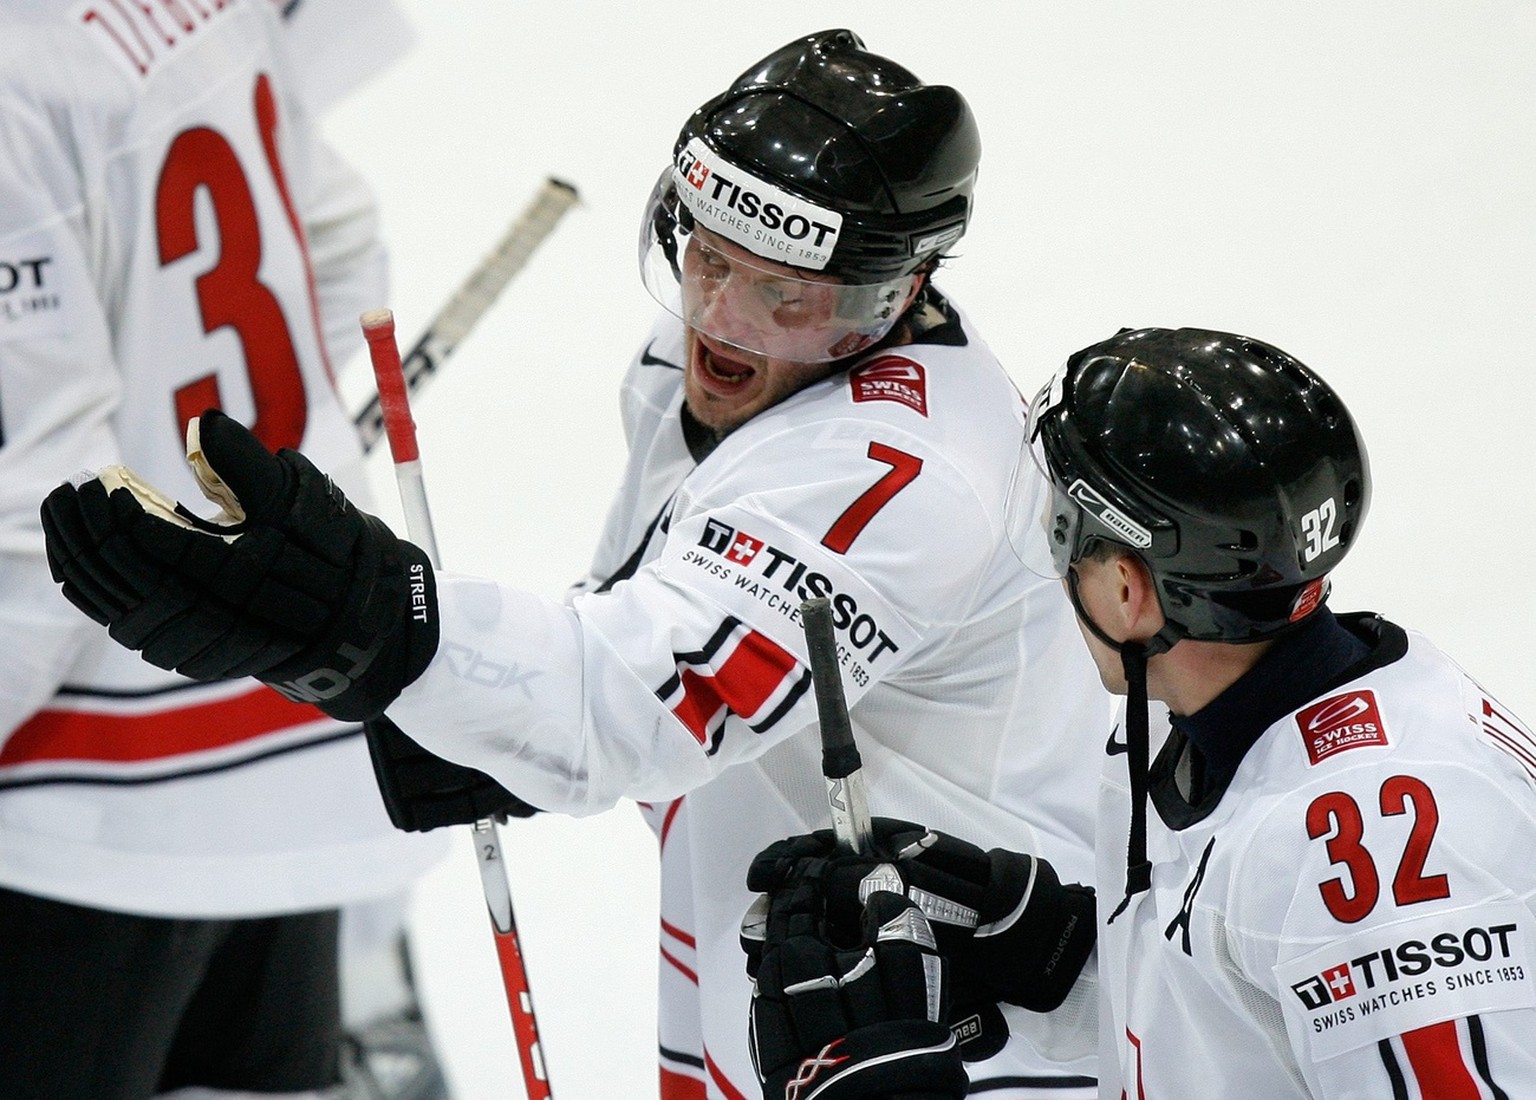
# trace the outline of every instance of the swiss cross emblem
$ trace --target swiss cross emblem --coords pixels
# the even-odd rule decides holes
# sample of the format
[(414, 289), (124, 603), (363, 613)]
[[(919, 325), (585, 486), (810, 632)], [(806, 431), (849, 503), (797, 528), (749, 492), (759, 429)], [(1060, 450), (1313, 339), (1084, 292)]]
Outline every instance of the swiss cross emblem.
[(1355, 995), (1355, 989), (1348, 964), (1341, 964), (1323, 972), (1322, 977), (1329, 989), (1335, 1002)]
[(687, 172), (687, 179), (690, 184), (697, 189), (702, 188), (710, 174), (710, 168), (696, 159)]
[(727, 559), (738, 564), (746, 565), (751, 562), (762, 548), (764, 544), (762, 540), (755, 538), (743, 532), (737, 532), (736, 536), (724, 555)]

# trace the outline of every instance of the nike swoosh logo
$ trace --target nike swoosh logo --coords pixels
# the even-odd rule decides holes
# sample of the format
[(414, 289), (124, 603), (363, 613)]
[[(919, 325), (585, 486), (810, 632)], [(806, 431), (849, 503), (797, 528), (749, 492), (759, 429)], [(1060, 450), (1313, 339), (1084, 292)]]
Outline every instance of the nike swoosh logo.
[(647, 346), (641, 355), (639, 361), (642, 366), (658, 365), (676, 370), (683, 369), (679, 364), (652, 355), (651, 350), (654, 345), (654, 339)]
[(1115, 736), (1121, 728), (1117, 725), (1112, 730), (1105, 744), (1105, 753), (1109, 756), (1114, 756), (1128, 753), (1128, 741), (1124, 740), (1116, 741)]

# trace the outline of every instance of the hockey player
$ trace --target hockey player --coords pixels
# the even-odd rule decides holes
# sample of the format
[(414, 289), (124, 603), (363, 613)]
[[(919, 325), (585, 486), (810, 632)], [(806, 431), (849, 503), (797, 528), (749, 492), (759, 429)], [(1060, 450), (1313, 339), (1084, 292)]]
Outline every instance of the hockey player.
[[(273, 446), (301, 446), (341, 474), (360, 473), (357, 437), (336, 395), (330, 368), (359, 343), (357, 313), (382, 301), (384, 262), (370, 192), (316, 140), (309, 108), (393, 53), (374, 38), (385, 4), (305, 4), (300, 22), (285, 26), (270, 0), (155, 5), (23, 0), (0, 9), (0, 574), (0, 983), (0, 1098), (127, 1100), (175, 1090), (307, 1093), (338, 1082), (337, 910), (394, 898), (442, 853), (442, 844), (394, 831), (379, 803), (360, 730), (252, 682), (200, 685), (128, 655), (61, 600), (47, 569), (35, 498), (78, 467), (120, 457), (181, 492), (193, 488), (182, 461), (186, 422), (211, 404), (228, 408)], [(340, 5), (370, 26), (366, 50), (333, 49), (325, 74), (296, 73), (289, 38), (310, 20), (346, 19)]]
[[(1063, 577), (1104, 684), (1128, 697), (1124, 735), (1107, 743), (1099, 822), (1101, 1023), (1112, 1058), (1101, 1064), (1101, 1095), (1112, 1098), (1456, 1098), (1536, 1096), (1536, 974), (1531, 967), (1536, 925), (1536, 740), (1529, 729), (1428, 639), (1372, 613), (1333, 614), (1326, 605), (1330, 575), (1359, 537), (1372, 492), (1365, 449), (1348, 410), (1326, 383), (1292, 357), (1260, 341), (1215, 331), (1150, 329), (1125, 332), (1076, 354), (1033, 404), (1028, 437), (1054, 491), (1043, 517), (1053, 557), (1038, 567)], [(909, 1032), (904, 1051), (885, 1054), (933, 1083), (924, 1096), (946, 1096), (943, 1057), (927, 1049), (911, 995), (933, 984), (904, 977), (905, 996), (835, 1014), (795, 984), (851, 968), (806, 949), (825, 940), (814, 923), (849, 887), (805, 899), (808, 886), (836, 881), (825, 860), (762, 867), (779, 919), (754, 949), (769, 980), (758, 1016), (781, 1044), (798, 1044), (802, 1073), (827, 1098), (866, 1094), (828, 1084), (845, 1071), (827, 1053), (829, 1019), (857, 1043), (898, 1022)], [(849, 987), (876, 986), (875, 970), (894, 976), (921, 939), (908, 920)], [(1172, 725), (1148, 768), (1147, 699), (1167, 703)], [(805, 837), (764, 855), (825, 856)], [(911, 882), (931, 882), (919, 857), (896, 861)]]
[[(488, 580), (433, 573), (419, 551), (343, 501), (307, 457), (269, 453), (225, 417), (204, 415), (195, 463), (240, 527), (189, 526), (121, 470), (56, 491), (45, 505), (52, 559), (67, 595), (150, 661), (205, 679), (252, 674), (345, 719), (392, 718), (373, 727), (382, 785), (399, 822), (427, 826), (510, 808), (507, 792), (547, 811), (590, 815), (626, 798), (644, 802), (662, 845), (661, 1083), (664, 1097), (742, 1097), (756, 1090), (744, 1023), (751, 992), (738, 947), (745, 865), (769, 840), (823, 824), (827, 811), (799, 605), (809, 595), (832, 599), (848, 694), (877, 805), (1019, 851), (1045, 853), (1066, 877), (1087, 879), (1095, 763), (1073, 747), (1108, 728), (1111, 710), (1055, 585), (1019, 570), (1007, 537), (1009, 513), (1040, 508), (1043, 481), (1020, 469), (1024, 402), (964, 316), (931, 279), (970, 218), (980, 142), (964, 98), (866, 50), (855, 34), (837, 29), (796, 40), (766, 56), (686, 121), (641, 223), (645, 284), (666, 308), (631, 365), (622, 393), (630, 459), (589, 574), (563, 604)], [(1091, 992), (1073, 1001), (1083, 1020), (1010, 1010), (1011, 1036), (991, 1011), (967, 1047), (976, 1084), (998, 1098), (1092, 1096), (1096, 1044)], [(410, 740), (460, 766), (462, 784), (423, 760)]]

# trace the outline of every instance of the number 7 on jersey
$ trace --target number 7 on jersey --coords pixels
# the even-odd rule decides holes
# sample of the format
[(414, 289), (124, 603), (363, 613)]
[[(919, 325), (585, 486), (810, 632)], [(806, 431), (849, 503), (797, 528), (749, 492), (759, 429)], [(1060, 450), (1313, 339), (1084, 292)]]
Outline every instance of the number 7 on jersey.
[(879, 511), (898, 493), (915, 479), (921, 471), (924, 462), (920, 458), (879, 442), (871, 442), (867, 452), (869, 459), (892, 467), (853, 502), (832, 525), (822, 540), (822, 545), (838, 554), (846, 554), (854, 541)]

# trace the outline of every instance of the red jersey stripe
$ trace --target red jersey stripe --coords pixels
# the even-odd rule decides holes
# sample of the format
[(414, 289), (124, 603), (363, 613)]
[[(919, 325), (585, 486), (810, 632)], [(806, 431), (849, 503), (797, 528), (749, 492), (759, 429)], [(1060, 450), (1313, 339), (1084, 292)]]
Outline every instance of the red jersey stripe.
[(685, 696), (673, 712), (703, 745), (708, 740), (708, 724), (724, 703), (735, 714), (745, 717), (754, 714), (798, 666), (797, 658), (761, 633), (751, 632), (745, 636), (713, 675), (705, 675), (691, 669), (682, 670), (679, 677)]
[(665, 813), (659, 839), (661, 848), (664, 848), (675, 819), (684, 802), (684, 796), (673, 801)]
[(0, 766), (45, 761), (81, 761), (126, 762), (151, 760), (220, 748), (261, 736), (329, 718), (312, 705), (291, 702), (262, 684), (232, 697), (134, 715), (119, 715), (50, 709), (40, 711), (16, 730), (0, 749)]
[(1456, 1020), (1451, 1020), (1403, 1033), (1401, 1040), (1415, 1079), (1423, 1095), (1438, 1100), (1482, 1100), (1482, 1095), (1464, 1058), (1458, 1036)]
[(689, 1077), (662, 1066), (659, 1071), (660, 1075), (660, 1100), (706, 1100), (707, 1094), (704, 1082), (699, 1079)]
[(704, 1054), (706, 1068), (712, 1081), (728, 1100), (747, 1100), (746, 1096), (728, 1080), (706, 1050)]
[(684, 697), (674, 709), (674, 713), (701, 745), (708, 742), (708, 723), (720, 709), (722, 700), (714, 678), (701, 675), (693, 670), (685, 669), (679, 674)]
[(661, 919), (661, 926), (664, 932), (673, 938), (691, 948), (696, 948), (696, 941), (694, 936), (673, 925), (664, 919)]
[(698, 977), (696, 972), (684, 964), (664, 948), (660, 948), (660, 953), (664, 959), (685, 976), (694, 985), (698, 985)]

